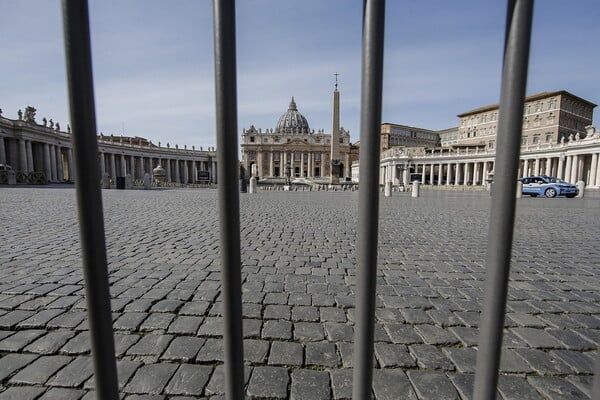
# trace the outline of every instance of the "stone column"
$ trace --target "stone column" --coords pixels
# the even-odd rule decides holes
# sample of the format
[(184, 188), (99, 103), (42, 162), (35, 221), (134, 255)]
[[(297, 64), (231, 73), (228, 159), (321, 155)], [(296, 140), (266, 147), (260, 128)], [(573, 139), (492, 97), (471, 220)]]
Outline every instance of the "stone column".
[[(280, 176), (285, 176), (287, 163), (287, 151), (282, 151), (279, 158), (283, 160), (283, 164), (280, 167)], [(283, 158), (281, 158), (281, 155), (283, 155)]]
[(596, 173), (595, 174), (595, 185), (596, 187), (600, 187), (600, 155), (597, 153), (596, 152), (597, 166), (595, 169)]
[(184, 183), (187, 184), (189, 183), (189, 164), (187, 160), (184, 160), (183, 163), (183, 167), (184, 167), (183, 171), (183, 175)]
[(58, 181), (57, 180), (57, 167), (56, 152), (55, 147), (54, 145), (50, 145), (50, 158), (51, 176), (51, 180), (54, 182)]
[[(572, 166), (573, 156), (567, 156), (564, 174), (564, 178), (562, 179), (569, 180), (570, 182), (571, 176), (571, 172)], [(574, 183), (576, 182), (572, 182), (570, 183)]]
[(433, 185), (434, 183), (434, 166), (433, 162), (430, 166), (430, 184)]
[(540, 173), (540, 159), (538, 158), (535, 159), (534, 170), (534, 175), (539, 175)]
[(197, 170), (198, 172), (197, 166), (197, 162), (194, 160), (192, 160), (191, 163), (191, 175), (192, 173), (191, 179), (191, 183), (195, 184), (197, 181), (197, 177), (198, 175)]
[(450, 186), (453, 179), (453, 165), (452, 163), (448, 163), (447, 168), (447, 180), (446, 185)]
[(132, 179), (135, 179), (135, 156), (131, 155), (129, 157), (129, 162), (130, 166), (129, 168), (130, 174)]
[(576, 171), (576, 182), (580, 181), (584, 179), (583, 173), (584, 163), (584, 156), (581, 157), (577, 156), (575, 157), (579, 160), (578, 161), (576, 164), (574, 161), (574, 166), (575, 164), (577, 168)]
[(304, 177), (304, 151), (302, 151), (300, 155), (300, 176), (303, 177)]
[(62, 150), (60, 146), (56, 146), (56, 153), (57, 173), (57, 180), (61, 182), (64, 180), (64, 167), (62, 155)]
[(166, 159), (166, 180), (167, 182), (171, 182), (172, 181), (171, 168), (171, 161), (170, 159)]
[(105, 158), (105, 154), (101, 152), (99, 154), (100, 172), (102, 178), (103, 178), (105, 173), (106, 173)]
[(0, 163), (2, 164), (6, 164), (6, 152), (5, 141), (3, 136), (0, 136)]
[(269, 154), (269, 176), (272, 177), (274, 176), (274, 156), (273, 151), (270, 151)]
[(27, 162), (27, 156), (25, 140), (20, 138), (19, 143), (19, 166), (22, 173), (26, 174), (28, 173)]
[(588, 187), (589, 186), (597, 186), (596, 179), (597, 181), (598, 175), (598, 162), (599, 154), (597, 153), (592, 154), (592, 155), (590, 171), (590, 178)]
[(552, 168), (552, 158), (549, 157), (545, 159), (545, 175), (547, 176), (551, 176), (552, 174), (551, 170)]
[(181, 183), (181, 181), (180, 176), (181, 178), (180, 169), (180, 162), (179, 160), (175, 160), (175, 182), (177, 183)]
[(308, 172), (307, 174), (309, 178), (312, 178), (313, 176), (313, 164), (314, 166), (313, 154), (314, 153), (310, 152), (308, 154), (308, 165), (307, 170), (308, 168)]
[(468, 185), (468, 181), (470, 180), (471, 176), (470, 177), (469, 163), (465, 163), (464, 166), (464, 184), (465, 186)]
[(488, 171), (488, 162), (483, 162), (483, 166), (482, 181), (482, 185), (487, 185)]
[(456, 172), (455, 185), (459, 185), (459, 181), (461, 180), (461, 163), (456, 162)]
[(260, 152), (257, 152), (256, 166), (257, 164), (256, 172), (257, 176), (263, 176), (263, 172), (262, 168), (263, 164), (263, 153), (262, 151), (258, 151)]
[(560, 179), (564, 179), (564, 173), (563, 175), (564, 167), (564, 161), (563, 157), (559, 157), (557, 170), (556, 177)]
[(127, 174), (126, 161), (125, 156), (126, 155), (122, 154), (120, 156), (120, 164), (121, 169), (120, 176), (125, 177)]
[(72, 149), (68, 147), (67, 152), (67, 162), (68, 176), (68, 180), (71, 182), (75, 182), (76, 176), (74, 167), (74, 163)]
[(529, 176), (529, 162), (526, 158), (524, 161), (523, 159), (523, 170), (522, 177), (526, 177)]
[(110, 153), (110, 170), (111, 168), (110, 174), (111, 178), (114, 183), (116, 183), (116, 158), (114, 153)]
[(438, 185), (442, 185), (443, 175), (443, 164), (441, 163), (439, 163), (438, 166), (439, 173), (438, 178)]
[(46, 177), (46, 181), (51, 181), (52, 176), (51, 173), (52, 170), (51, 165), (51, 158), (50, 147), (48, 143), (44, 143), (43, 145), (44, 149), (44, 172)]
[(26, 140), (27, 163), (29, 172), (34, 172), (35, 170), (34, 166), (33, 153), (32, 146), (32, 142), (28, 140), (27, 142)]
[(473, 185), (478, 185), (478, 184), (480, 180), (480, 164), (479, 162), (475, 162), (473, 168)]

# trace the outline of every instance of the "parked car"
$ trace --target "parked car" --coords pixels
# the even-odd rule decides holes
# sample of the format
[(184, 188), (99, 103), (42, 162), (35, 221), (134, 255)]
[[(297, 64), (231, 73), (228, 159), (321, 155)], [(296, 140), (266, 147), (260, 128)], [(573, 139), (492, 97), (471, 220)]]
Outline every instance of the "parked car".
[(543, 175), (538, 176), (532, 176), (521, 178), (522, 186), (522, 195), (529, 195), (533, 197), (540, 195), (551, 198), (558, 196), (565, 196), (569, 198), (575, 197), (578, 193), (578, 188), (574, 185), (561, 179), (554, 177), (550, 177)]

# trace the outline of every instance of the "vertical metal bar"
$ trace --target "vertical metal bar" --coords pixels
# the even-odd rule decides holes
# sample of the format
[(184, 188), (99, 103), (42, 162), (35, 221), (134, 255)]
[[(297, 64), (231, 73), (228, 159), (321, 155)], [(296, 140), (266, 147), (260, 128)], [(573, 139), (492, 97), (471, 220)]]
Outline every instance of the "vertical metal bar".
[(219, 208), (222, 282), (224, 309), (225, 371), (226, 381), (226, 395), (228, 400), (238, 400), (244, 398), (244, 385), (242, 325), (241, 275), (240, 236), (239, 182), (237, 125), (235, 7), (235, 0), (214, 0), (215, 83), (216, 109)]
[(371, 391), (373, 359), (374, 323), (376, 288), (378, 230), (379, 198), (380, 138), (379, 134), (381, 121), (383, 66), (385, 0), (365, 0), (363, 8), (363, 37), (361, 103), (361, 128), (360, 179), (357, 251), (358, 257), (356, 295), (356, 312), (353, 387), (353, 398), (367, 400), (371, 398)]
[(99, 183), (100, 172), (97, 160), (98, 152), (96, 129), (90, 38), (87, 0), (62, 0), (66, 61), (71, 122), (73, 129), (72, 139), (75, 159), (77, 196), (86, 293), (97, 396), (98, 399), (118, 400), (118, 384), (116, 367), (107, 264), (101, 191)]
[(488, 234), (485, 295), (481, 323), (474, 393), (474, 400), (486, 400), (495, 398), (500, 358), (510, 265), (516, 199), (515, 193), (519, 158), (523, 111), (526, 87), (533, 8), (533, 0), (509, 0), (508, 6), (504, 53), (504, 61), (498, 126), (496, 164)]

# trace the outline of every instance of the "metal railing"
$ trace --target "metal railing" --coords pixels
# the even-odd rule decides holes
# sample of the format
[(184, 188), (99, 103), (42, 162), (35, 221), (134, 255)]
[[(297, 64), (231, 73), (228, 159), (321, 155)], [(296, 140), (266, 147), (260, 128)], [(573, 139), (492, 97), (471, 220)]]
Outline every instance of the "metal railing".
[[(105, 244), (101, 194), (97, 179), (99, 172), (93, 88), (87, 0), (63, 0), (64, 31), (71, 118), (74, 133), (72, 137), (75, 159), (80, 230), (97, 394), (100, 400), (117, 400), (118, 391)], [(515, 208), (515, 185), (519, 157), (521, 124), (525, 93), (533, 4), (533, 0), (509, 0), (508, 4), (495, 178), (488, 237), (486, 295), (482, 317), (474, 396), (476, 400), (495, 399), (507, 291)], [(226, 395), (230, 400), (244, 398), (244, 377), (242, 327), (240, 224), (237, 154), (238, 150), (237, 127), (235, 14), (235, 0), (214, 0), (214, 29), (218, 164), (222, 278), (224, 309), (224, 323)], [(361, 106), (361, 189), (359, 194), (357, 287), (353, 397), (361, 400), (371, 398), (372, 386), (378, 228), (380, 137), (378, 133), (381, 118), (385, 0), (365, 0), (363, 12), (363, 40)]]

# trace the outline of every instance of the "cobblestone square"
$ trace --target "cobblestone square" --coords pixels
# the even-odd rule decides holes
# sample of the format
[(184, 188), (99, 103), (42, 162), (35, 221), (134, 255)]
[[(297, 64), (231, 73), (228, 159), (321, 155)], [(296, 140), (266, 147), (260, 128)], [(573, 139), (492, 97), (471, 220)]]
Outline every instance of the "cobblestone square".
[[(244, 336), (247, 397), (253, 399), (347, 399), (351, 398), (358, 192), (296, 192), (262, 191), (255, 195), (241, 194), (241, 217)], [(219, 238), (216, 190), (104, 190), (103, 195), (114, 329), (120, 387), (124, 399), (223, 399), (224, 391)], [(488, 192), (424, 191), (419, 199), (403, 193), (381, 198), (375, 350), (374, 397), (378, 399), (469, 399), (475, 371), (478, 331), (485, 274), (484, 268), (490, 200)], [(580, 199), (521, 198), (518, 202), (498, 398), (509, 400), (536, 399), (589, 399), (600, 339), (600, 196), (596, 194)], [(0, 399), (92, 399), (94, 391), (75, 195), (73, 188), (0, 188)]]

